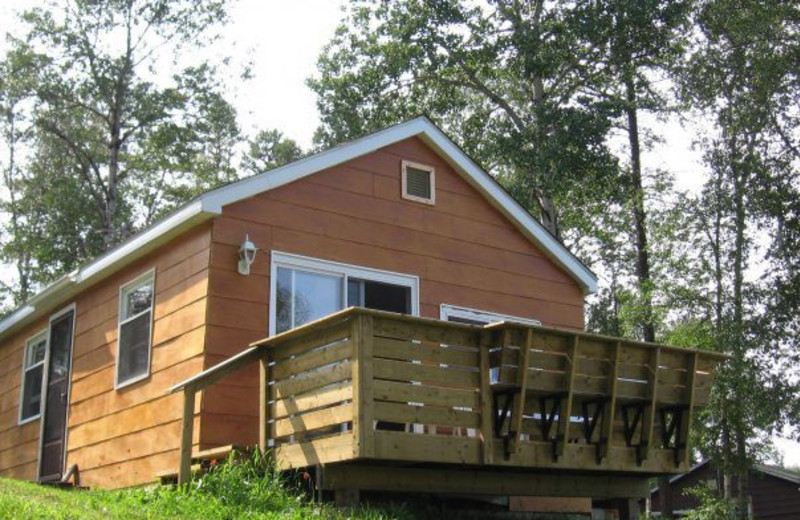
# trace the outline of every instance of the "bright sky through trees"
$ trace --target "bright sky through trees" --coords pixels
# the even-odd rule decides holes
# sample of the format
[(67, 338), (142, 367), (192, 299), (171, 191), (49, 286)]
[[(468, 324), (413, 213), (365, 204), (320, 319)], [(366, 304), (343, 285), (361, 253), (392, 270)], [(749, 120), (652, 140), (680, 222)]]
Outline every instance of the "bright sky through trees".
[[(216, 56), (204, 56), (213, 60), (227, 56), (234, 57), (228, 69), (232, 74), (226, 81), (230, 89), (229, 98), (238, 110), (240, 123), (245, 133), (250, 134), (261, 128), (276, 128), (305, 148), (310, 147), (314, 131), (319, 123), (314, 94), (305, 86), (305, 80), (316, 72), (316, 60), (324, 44), (329, 41), (340, 19), (342, 0), (238, 0), (231, 8), (231, 23), (225, 28), (223, 40), (214, 46)], [(702, 185), (704, 168), (700, 163), (699, 155), (691, 146), (695, 129), (682, 127), (676, 118), (670, 121), (643, 120), (644, 126), (654, 129), (665, 140), (644, 155), (643, 162), (646, 169), (666, 169), (677, 177), (679, 189), (697, 190)], [(13, 18), (16, 11), (45, 3), (39, 0), (3, 0), (0, 4), (0, 34), (15, 33), (20, 24)], [(778, 440), (777, 445), (784, 452), (786, 465), (800, 466), (800, 445)], [(240, 82), (237, 75), (249, 62), (253, 78)], [(0, 51), (7, 49), (4, 37), (0, 42)]]

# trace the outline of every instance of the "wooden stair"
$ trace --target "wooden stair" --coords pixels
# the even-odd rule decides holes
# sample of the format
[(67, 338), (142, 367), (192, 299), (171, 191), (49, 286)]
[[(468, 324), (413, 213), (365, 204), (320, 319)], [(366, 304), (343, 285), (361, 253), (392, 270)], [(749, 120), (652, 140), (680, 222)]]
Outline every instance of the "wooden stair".
[[(220, 463), (228, 459), (231, 453), (236, 453), (240, 457), (248, 456), (250, 449), (245, 447), (236, 445), (225, 445), (193, 453), (192, 458), (191, 474), (195, 476), (204, 474)], [(178, 470), (165, 470), (155, 474), (156, 480), (163, 485), (169, 485), (176, 484), (178, 480)]]

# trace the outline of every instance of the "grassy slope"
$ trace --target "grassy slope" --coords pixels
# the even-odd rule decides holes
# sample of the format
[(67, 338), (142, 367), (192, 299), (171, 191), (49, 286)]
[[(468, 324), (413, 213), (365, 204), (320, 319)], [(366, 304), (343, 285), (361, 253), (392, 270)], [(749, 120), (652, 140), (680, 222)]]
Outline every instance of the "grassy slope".
[(100, 490), (80, 491), (62, 490), (15, 480), (0, 478), (0, 519), (109, 520), (160, 520), (164, 519), (187, 520), (230, 520), (242, 518), (257, 520), (281, 520), (315, 518), (323, 520), (386, 520), (411, 517), (406, 511), (389, 512), (366, 509), (351, 511), (337, 510), (330, 506), (310, 504), (288, 485), (281, 475), (261, 465), (243, 464), (239, 465), (227, 465), (183, 488), (155, 486), (113, 491)]

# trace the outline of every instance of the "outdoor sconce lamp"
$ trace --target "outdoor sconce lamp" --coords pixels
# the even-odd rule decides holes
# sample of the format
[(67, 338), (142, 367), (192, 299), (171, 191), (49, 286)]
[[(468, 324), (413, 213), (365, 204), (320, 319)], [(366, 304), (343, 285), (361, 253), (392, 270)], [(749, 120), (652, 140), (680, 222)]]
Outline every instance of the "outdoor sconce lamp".
[(249, 239), (249, 235), (246, 235), (245, 241), (241, 245), (239, 250), (238, 273), (241, 275), (250, 275), (250, 265), (254, 262), (257, 250), (256, 246)]

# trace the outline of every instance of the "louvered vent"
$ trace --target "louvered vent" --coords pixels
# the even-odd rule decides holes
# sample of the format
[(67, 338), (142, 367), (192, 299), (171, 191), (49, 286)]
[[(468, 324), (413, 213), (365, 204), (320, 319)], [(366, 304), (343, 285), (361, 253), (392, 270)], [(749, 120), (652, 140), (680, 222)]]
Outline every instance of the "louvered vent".
[(407, 163), (403, 163), (403, 197), (409, 199), (430, 204), (434, 204), (434, 170), (420, 165), (414, 165)]

